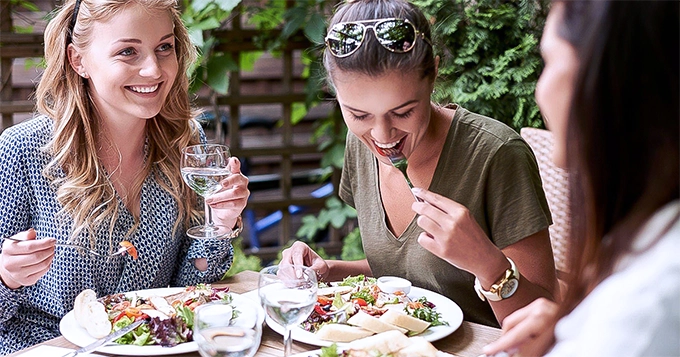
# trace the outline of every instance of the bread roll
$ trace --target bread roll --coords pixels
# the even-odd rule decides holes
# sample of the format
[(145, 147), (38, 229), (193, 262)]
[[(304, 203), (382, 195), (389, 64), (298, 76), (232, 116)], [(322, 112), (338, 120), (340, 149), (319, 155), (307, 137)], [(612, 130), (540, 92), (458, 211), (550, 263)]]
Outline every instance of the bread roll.
[(73, 311), (74, 313), (74, 317), (79, 326), (85, 327), (87, 320), (87, 312), (88, 312), (86, 308), (89, 303), (97, 300), (96, 294), (92, 289), (87, 289), (80, 292), (77, 296), (74, 302), (74, 307)]
[(380, 318), (381, 321), (404, 328), (415, 333), (420, 333), (424, 331), (429, 327), (430, 323), (416, 318), (409, 315), (404, 312), (393, 309), (389, 309), (388, 311), (383, 314)]
[(382, 321), (377, 318), (366, 313), (362, 311), (360, 311), (347, 320), (348, 324), (360, 327), (375, 333), (379, 333), (388, 331), (392, 330), (396, 330), (404, 334), (409, 330)]
[(85, 316), (86, 320), (84, 326), (89, 334), (93, 337), (99, 339), (108, 335), (112, 329), (112, 325), (108, 318), (105, 306), (101, 303), (95, 300), (88, 303), (85, 309)]
[(409, 344), (409, 338), (397, 330), (393, 330), (381, 333), (354, 341), (351, 345), (351, 350), (360, 350), (370, 352), (376, 351), (382, 354), (392, 353), (402, 349)]
[(316, 336), (320, 339), (328, 341), (339, 342), (349, 342), (369, 336), (374, 333), (359, 327), (341, 324), (328, 323), (330, 324), (325, 324), (316, 332)]

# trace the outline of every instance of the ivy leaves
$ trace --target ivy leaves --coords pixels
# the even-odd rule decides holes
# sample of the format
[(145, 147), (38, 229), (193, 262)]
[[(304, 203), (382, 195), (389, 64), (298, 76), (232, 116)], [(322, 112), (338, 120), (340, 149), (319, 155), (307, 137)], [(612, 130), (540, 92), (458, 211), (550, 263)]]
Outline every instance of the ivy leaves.
[(341, 228), (348, 219), (356, 218), (356, 211), (351, 207), (343, 203), (336, 197), (331, 197), (326, 202), (326, 206), (320, 211), (318, 216), (308, 215), (302, 218), (303, 225), (297, 233), (297, 237), (302, 237), (309, 241), (313, 239), (317, 232), (324, 229), (330, 225), (336, 228)]

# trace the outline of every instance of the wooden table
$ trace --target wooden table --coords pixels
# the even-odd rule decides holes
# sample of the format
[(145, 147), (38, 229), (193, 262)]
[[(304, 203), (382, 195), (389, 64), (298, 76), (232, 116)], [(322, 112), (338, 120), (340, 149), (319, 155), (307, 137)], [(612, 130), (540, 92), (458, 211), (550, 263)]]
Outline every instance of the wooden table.
[[(482, 354), (481, 350), (483, 346), (497, 339), (502, 332), (498, 329), (466, 321), (452, 334), (432, 344), (439, 349), (457, 356), (476, 357)], [(258, 282), (258, 272), (245, 271), (213, 285), (217, 287), (226, 285), (230, 287), (230, 291), (237, 293), (244, 293), (256, 289)], [(283, 337), (268, 327), (264, 327), (261, 345), (255, 357), (279, 357), (283, 355)], [(58, 337), (40, 344), (75, 349), (79, 348), (62, 337)], [(293, 352), (297, 353), (315, 350), (320, 347), (297, 342), (293, 342)], [(174, 355), (178, 357), (199, 357), (198, 352)], [(15, 353), (9, 356), (16, 356), (34, 347)]]

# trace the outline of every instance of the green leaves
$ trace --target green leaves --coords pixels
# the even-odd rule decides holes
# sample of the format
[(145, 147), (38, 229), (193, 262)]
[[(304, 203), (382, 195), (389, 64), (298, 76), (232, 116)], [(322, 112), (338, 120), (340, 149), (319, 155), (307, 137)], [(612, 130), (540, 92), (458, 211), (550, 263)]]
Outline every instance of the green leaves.
[(242, 0), (192, 0), (192, 7), (197, 11), (199, 11), (209, 7), (213, 4), (218, 6), (222, 10), (227, 13), (232, 11)]
[(182, 15), (182, 19), (188, 31), (193, 44), (198, 47), (200, 55), (198, 62), (188, 73), (192, 78), (191, 92), (195, 92), (200, 89), (203, 84), (207, 85), (216, 92), (223, 95), (228, 92), (229, 80), (229, 71), (237, 69), (238, 65), (231, 57), (221, 52), (213, 51), (217, 41), (211, 34), (213, 30), (219, 29), (228, 19), (231, 12), (242, 0), (184, 0), (184, 11)]
[(307, 38), (313, 43), (320, 44), (324, 42), (326, 27), (325, 21), (323, 17), (320, 13), (315, 13), (311, 14), (304, 28), (304, 33)]
[(246, 255), (243, 251), (242, 246), (242, 242), (243, 238), (238, 238), (231, 243), (234, 249), (234, 257), (232, 265), (223, 278), (229, 277), (233, 276), (242, 271), (248, 270), (257, 271), (262, 270), (262, 264), (261, 260), (258, 256), (254, 255)]
[(325, 17), (326, 12), (325, 9), (332, 2), (321, 0), (297, 0), (294, 6), (285, 11), (284, 18), (284, 26), (281, 35), (282, 40), (288, 38), (300, 30), (304, 33), (305, 37), (313, 43), (322, 45), (326, 30)]
[(359, 228), (355, 227), (353, 231), (351, 232), (344, 238), (343, 243), (341, 258), (343, 260), (351, 261), (365, 259), (366, 257), (363, 248)]
[(473, 2), (466, 0), (413, 0), (414, 4), (421, 7), (428, 17), (434, 20), (433, 33), (435, 49), (441, 57), (437, 88), (433, 100), (443, 103), (458, 103), (472, 111), (498, 119), (519, 131), (523, 126), (542, 127), (543, 123), (534, 98), (535, 85), (542, 67), (538, 44), (547, 13), (547, 0), (528, 0), (504, 2), (496, 0), (480, 0)]
[(322, 209), (317, 217), (310, 215), (304, 216), (302, 219), (302, 225), (296, 234), (297, 237), (305, 238), (308, 241), (313, 239), (317, 232), (325, 229), (329, 224), (336, 228), (341, 228), (347, 220), (356, 217), (356, 211), (351, 207), (343, 203), (336, 197), (331, 197), (326, 202), (326, 208)]
[(306, 18), (306, 9), (303, 7), (294, 7), (285, 12), (284, 19), (285, 20), (281, 35), (282, 37), (287, 38), (291, 36), (295, 32), (300, 29), (305, 22)]
[(232, 59), (230, 55), (226, 55), (222, 53), (216, 53), (216, 54), (208, 58), (207, 67), (208, 74), (206, 83), (218, 93), (221, 94), (227, 94), (229, 82), (229, 72), (239, 69), (237, 63)]

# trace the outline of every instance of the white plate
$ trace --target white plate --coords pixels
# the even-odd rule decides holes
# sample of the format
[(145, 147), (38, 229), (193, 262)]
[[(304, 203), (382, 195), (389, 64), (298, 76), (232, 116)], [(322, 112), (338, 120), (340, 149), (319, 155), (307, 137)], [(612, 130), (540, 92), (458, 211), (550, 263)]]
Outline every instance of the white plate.
[[(295, 354), (289, 357), (319, 357), (321, 354), (321, 349), (316, 349), (318, 350), (314, 350), (300, 353)], [(343, 349), (342, 348), (338, 348), (338, 353), (342, 353)]]
[[(186, 342), (173, 347), (164, 347), (156, 345), (144, 346), (108, 344), (98, 349), (97, 352), (116, 355), (135, 356), (152, 356), (169, 355), (193, 352), (197, 351), (197, 346), (196, 342)], [(77, 324), (72, 310), (61, 319), (59, 327), (62, 334), (68, 341), (81, 347), (88, 345), (97, 340), (90, 336), (85, 329)], [(158, 289), (143, 290), (126, 293), (127, 295), (136, 294), (141, 297), (158, 296), (165, 296), (184, 291), (186, 288), (162, 288)], [(237, 306), (246, 304), (256, 306), (260, 312), (260, 315), (263, 320), (264, 311), (258, 303), (252, 300), (235, 293), (230, 293), (233, 298), (232, 305)]]
[[(435, 304), (435, 311), (441, 313), (441, 320), (449, 323), (449, 325), (431, 327), (417, 336), (423, 336), (427, 341), (432, 342), (447, 336), (455, 331), (461, 324), (463, 320), (463, 314), (461, 309), (456, 303), (444, 296), (439, 294), (422, 288), (412, 287), (408, 296), (414, 300), (424, 296), (431, 302)], [(292, 328), (292, 338), (297, 341), (317, 346), (329, 346), (334, 342), (319, 339), (316, 335), (297, 326)], [(284, 327), (269, 317), (267, 315), (266, 322), (273, 330), (282, 335), (285, 331)], [(342, 346), (347, 345), (347, 343), (337, 343), (338, 346)], [(312, 352), (306, 352), (313, 356)]]

